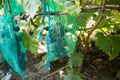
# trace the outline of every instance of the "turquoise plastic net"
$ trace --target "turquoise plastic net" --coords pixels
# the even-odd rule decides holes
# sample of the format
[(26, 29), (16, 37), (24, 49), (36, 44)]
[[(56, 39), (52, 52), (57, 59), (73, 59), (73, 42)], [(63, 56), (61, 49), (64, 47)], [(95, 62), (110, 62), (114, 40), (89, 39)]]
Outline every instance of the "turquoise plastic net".
[[(21, 2), (20, 4), (21, 0), (8, 0), (4, 0), (4, 7), (7, 14), (10, 10), (11, 7), (11, 12), (13, 16), (18, 15), (22, 13), (23, 13), (23, 8)], [(7, 2), (9, 1), (9, 3)], [(10, 6), (10, 7), (9, 8), (9, 6)]]
[(26, 50), (22, 42), (22, 37), (20, 32), (19, 31), (19, 25), (18, 27), (17, 22), (14, 21), (14, 16), (19, 15), (23, 12), (23, 10), (21, 6), (18, 2), (18, 0), (4, 0), (4, 6), (5, 12), (6, 14), (2, 16), (0, 16), (0, 49), (2, 53), (3, 56), (7, 62), (10, 66), (11, 67), (17, 72), (18, 72), (18, 74), (24, 78), (27, 78), (27, 76), (25, 72), (24, 71), (26, 67), (27, 62), (26, 51)]
[(46, 16), (46, 11), (48, 11), (48, 16), (47, 14), (48, 18), (48, 34), (46, 40), (47, 49), (48, 55), (47, 68), (50, 69), (50, 40), (51, 42), (50, 35), (50, 10), (49, 3), (44, 1), (42, 2), (43, 6), (43, 15), (42, 22), (43, 24)]
[(20, 64), (18, 57), (19, 57), (19, 56), (17, 52), (17, 46), (15, 36), (15, 32), (13, 31), (12, 16), (10, 15), (6, 15), (8, 16), (0, 16), (0, 44), (2, 53), (5, 59), (10, 66), (24, 78), (27, 77), (25, 73), (21, 68), (20, 65), (21, 65), (24, 63)]
[[(78, 37), (76, 33), (76, 32), (78, 29), (78, 27), (76, 21), (76, 16), (71, 14), (57, 15), (58, 14), (54, 15), (50, 15), (50, 21), (49, 25), (50, 24), (48, 33), (46, 38), (47, 46), (51, 46), (46, 48), (51, 48), (49, 49), (48, 50), (48, 60), (52, 61), (58, 59), (56, 58), (61, 58), (66, 56), (73, 52), (75, 50), (77, 38)], [(48, 0), (48, 2), (47, 2), (49, 5), (50, 11), (48, 11), (48, 13), (51, 12), (56, 12), (65, 11), (58, 6), (57, 5), (54, 0)], [(44, 7), (45, 9), (45, 4), (44, 4), (43, 8), (43, 12), (45, 10)], [(45, 14), (44, 12), (43, 15)]]

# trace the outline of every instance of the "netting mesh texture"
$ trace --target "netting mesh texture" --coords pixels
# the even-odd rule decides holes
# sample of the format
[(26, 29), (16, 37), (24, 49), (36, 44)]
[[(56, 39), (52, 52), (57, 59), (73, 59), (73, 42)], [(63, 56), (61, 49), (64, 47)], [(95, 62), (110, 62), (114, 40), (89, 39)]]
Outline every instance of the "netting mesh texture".
[(0, 17), (0, 49), (2, 53), (3, 56), (7, 62), (10, 66), (11, 67), (17, 72), (18, 72), (18, 74), (24, 78), (28, 77), (27, 76), (25, 72), (24, 71), (26, 67), (27, 62), (26, 51), (26, 50), (22, 42), (21, 32), (20, 34), (19, 29), (19, 25), (18, 27), (17, 22), (14, 21), (14, 16), (19, 15), (23, 12), (23, 10), (21, 6), (17, 1), (18, 0), (9, 0), (9, 4), (7, 1), (8, 0), (4, 0), (4, 4), (5, 14), (1, 16)]
[[(50, 44), (46, 44), (49, 45), (50, 45), (50, 55), (47, 57), (49, 57), (51, 61), (57, 59), (57, 58), (61, 58), (64, 57), (73, 52), (76, 46), (77, 36), (76, 31), (78, 28), (76, 21), (76, 16), (75, 16), (71, 14), (66, 14), (62, 15), (51, 15), (50, 18), (51, 22), (50, 20), (50, 30), (48, 34), (49, 34), (50, 40)], [(49, 5), (50, 9), (50, 12), (57, 12), (64, 11), (54, 2), (56, 1), (50, 0), (48, 0)], [(46, 38), (46, 42), (48, 42), (47, 40)]]

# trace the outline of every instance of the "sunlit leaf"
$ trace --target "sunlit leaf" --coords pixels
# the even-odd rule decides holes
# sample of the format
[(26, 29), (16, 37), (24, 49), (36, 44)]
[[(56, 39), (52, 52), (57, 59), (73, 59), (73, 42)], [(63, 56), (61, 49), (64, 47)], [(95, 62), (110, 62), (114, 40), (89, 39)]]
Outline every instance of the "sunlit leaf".
[(95, 46), (97, 46), (104, 52), (108, 55), (109, 55), (110, 59), (109, 57), (110, 60), (115, 58), (115, 57), (119, 55), (120, 49), (120, 44), (119, 46), (120, 42), (120, 35), (113, 35), (105, 36), (101, 33), (97, 33), (96, 37), (97, 35), (97, 40), (95, 44), (97, 45)]
[(96, 0), (96, 3), (100, 5), (102, 1), (103, 0)]
[(34, 39), (24, 30), (22, 32), (23, 42), (26, 48), (30, 51), (32, 51), (30, 52), (36, 54), (38, 49), (38, 42)]

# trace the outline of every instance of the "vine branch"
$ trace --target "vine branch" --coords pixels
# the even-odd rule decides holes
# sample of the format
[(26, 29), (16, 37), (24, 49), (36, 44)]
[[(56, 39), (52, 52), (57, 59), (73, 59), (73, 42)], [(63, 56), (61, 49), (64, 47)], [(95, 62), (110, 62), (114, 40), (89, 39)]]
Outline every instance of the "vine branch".
[(35, 27), (38, 27), (38, 25), (34, 23), (33, 19), (31, 17), (30, 20), (31, 24)]
[[(50, 15), (60, 15), (69, 14), (67, 12), (50, 12)], [(43, 15), (43, 12), (40, 12), (36, 14), (33, 18), (35, 18), (40, 15)], [(48, 12), (45, 13), (48, 14)]]
[[(86, 12), (95, 10), (102, 9), (103, 6), (89, 6), (81, 8), (81, 12)], [(106, 10), (116, 10), (120, 11), (120, 5), (107, 5), (103, 8)], [(60, 15), (69, 14), (67, 12), (50, 12), (50, 15)], [(41, 12), (37, 13), (33, 18), (35, 18), (40, 15), (43, 15), (43, 13)], [(48, 14), (48, 12), (45, 13)]]
[(57, 70), (50, 74), (49, 74), (41, 79), (42, 80), (44, 80), (52, 76), (61, 70), (63, 70), (69, 67), (68, 65), (65, 66)]
[(106, 0), (103, 0), (102, 3), (102, 5), (101, 14), (99, 18), (95, 24), (92, 29), (88, 34), (87, 38), (86, 39), (86, 45), (85, 43), (87, 49), (89, 45), (88, 46), (88, 41), (90, 36), (92, 33), (97, 27), (105, 16), (105, 10), (106, 4)]
[[(81, 11), (81, 12), (85, 12), (95, 10), (102, 9), (102, 6), (86, 6), (88, 7), (83, 7)], [(105, 10), (116, 10), (120, 11), (120, 5), (106, 5), (105, 8)]]
[[(89, 7), (85, 7), (81, 8), (81, 12), (86, 12), (95, 10), (102, 9), (102, 6), (87, 6)], [(120, 11), (120, 5), (107, 5), (103, 8), (105, 8), (105, 10), (116, 10)], [(68, 14), (70, 13), (59, 11), (61, 12), (50, 12), (50, 15), (63, 15)], [(38, 12), (40, 13), (36, 13), (36, 16), (35, 14), (33, 18), (34, 20), (37, 16), (42, 15), (43, 15), (43, 12)], [(30, 20), (32, 24), (36, 27), (38, 25), (34, 24), (33, 20)], [(48, 12), (45, 13), (48, 14)]]

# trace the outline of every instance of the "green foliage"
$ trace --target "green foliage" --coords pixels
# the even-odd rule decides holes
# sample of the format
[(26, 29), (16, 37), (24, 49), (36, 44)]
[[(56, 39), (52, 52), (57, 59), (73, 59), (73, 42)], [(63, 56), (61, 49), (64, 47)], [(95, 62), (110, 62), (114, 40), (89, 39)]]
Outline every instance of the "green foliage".
[[(102, 1), (103, 0), (96, 0), (93, 2), (91, 1), (93, 0), (81, 0), (83, 1), (75, 0), (57, 0), (59, 1), (54, 0), (52, 0), (56, 2), (55, 6), (56, 5), (58, 4), (58, 5), (60, 9), (61, 10), (65, 11), (71, 14), (73, 14), (77, 16), (77, 24), (81, 27), (86, 27), (86, 25), (91, 16), (93, 16), (93, 18), (96, 22), (99, 17), (100, 16), (96, 17), (95, 18), (94, 13), (97, 11), (85, 12), (81, 12), (81, 8), (85, 6), (82, 5), (92, 5), (89, 3), (93, 3), (93, 5), (93, 6), (97, 4), (97, 5), (101, 5)], [(119, 35), (110, 35), (106, 36), (102, 34), (104, 33), (99, 33), (95, 36), (99, 38), (97, 39), (96, 43), (96, 47), (97, 46), (107, 54), (113, 59), (116, 55), (117, 56), (120, 51), (119, 50), (119, 45), (117, 45), (119, 42)], [(33, 38), (30, 36), (28, 32), (24, 30), (22, 33), (23, 39), (25, 40), (23, 40), (25, 47), (33, 53), (37, 53), (38, 42), (35, 39), (36, 36), (38, 32), (36, 30), (38, 29), (34, 30), (34, 34)], [(118, 16), (120, 16), (119, 12), (115, 10), (110, 10), (112, 11), (106, 11), (106, 17), (107, 15), (108, 19), (103, 19), (99, 26), (97, 27), (109, 27), (106, 29), (110, 29), (111, 23), (118, 23), (120, 21), (120, 17)], [(40, 5), (41, 7), (41, 3), (40, 0), (35, 0), (37, 1), (31, 0), (22, 0), (23, 3), (22, 4), (24, 7), (25, 12), (26, 12), (31, 15), (29, 16), (32, 17), (36, 14), (36, 10), (37, 12)], [(82, 56), (81, 54), (77, 54), (73, 53), (76, 55), (71, 54), (71, 57), (69, 61), (69, 65), (71, 66), (75, 65), (73, 66), (80, 66), (77, 63), (79, 62), (74, 63), (75, 60), (77, 61), (79, 61), (79, 59), (83, 60), (82, 59), (81, 56)], [(108, 0), (107, 3), (108, 4), (114, 4), (116, 5), (120, 4), (120, 0)], [(39, 16), (34, 20), (36, 24), (40, 24), (41, 16)], [(74, 59), (76, 56), (80, 56), (81, 57), (74, 60)], [(2, 1), (4, 0), (0, 0), (0, 5), (2, 5)], [(97, 10), (98, 13), (101, 11)], [(80, 64), (82, 62), (81, 60)], [(114, 20), (113, 18), (114, 16)], [(104, 44), (101, 44), (102, 43)], [(105, 46), (107, 47), (104, 47)]]
[(67, 69), (67, 75), (65, 75), (63, 80), (85, 80), (81, 78), (85, 78), (85, 75), (81, 74), (83, 73), (78, 72), (71, 68), (72, 69)]
[(96, 42), (96, 46), (98, 46), (102, 51), (103, 49), (103, 53), (104, 52), (109, 55), (110, 55), (110, 50), (111, 46), (108, 40), (103, 34), (104, 33), (97, 33), (96, 37), (98, 38)]
[(32, 51), (30, 52), (36, 54), (38, 49), (38, 44), (39, 46), (38, 42), (29, 35), (28, 32), (27, 33), (24, 29), (22, 32), (23, 42), (27, 50), (28, 49), (30, 51)]
[(118, 79), (119, 80), (120, 80), (120, 70), (119, 70), (116, 75), (116, 76)]
[(40, 24), (41, 16), (39, 16), (35, 18), (35, 24), (40, 25), (41, 23)]
[(120, 42), (120, 35), (119, 34), (115, 35), (110, 35), (106, 36), (102, 33), (97, 33), (97, 35), (96, 35), (98, 39), (97, 38), (96, 45), (97, 46), (104, 52), (108, 55), (109, 55), (110, 59), (109, 57), (110, 60), (115, 58), (115, 57), (119, 55), (120, 51), (120, 44), (119, 46)]
[(76, 66), (74, 67), (81, 66), (83, 61), (83, 57), (82, 53), (79, 53), (75, 52), (71, 54), (70, 53), (70, 58), (68, 62), (68, 65), (71, 67)]
[(120, 0), (108, 0), (107, 4), (115, 5), (119, 5), (120, 4)]
[[(111, 15), (112, 15), (110, 19), (112, 23), (113, 22), (116, 23), (116, 22), (120, 22), (120, 17), (119, 19), (120, 13), (118, 11), (114, 10), (112, 12), (111, 10)], [(114, 16), (114, 20), (113, 18)]]
[(97, 4), (99, 4), (100, 5), (102, 1), (103, 0), (95, 0)]
[(2, 0), (0, 0), (0, 8), (1, 8), (3, 4)]
[(93, 12), (88, 12), (86, 13), (79, 13), (81, 14), (77, 15), (77, 19), (75, 20), (77, 20), (77, 24), (82, 27), (85, 27), (90, 17), (93, 16)]
[[(88, 29), (86, 25), (87, 25), (92, 16), (95, 23), (96, 23), (99, 18), (101, 13), (100, 9), (90, 10), (81, 12), (84, 7), (88, 6), (92, 7), (93, 6), (101, 6), (102, 2), (102, 0), (53, 0), (53, 1), (57, 2), (54, 4), (56, 5), (52, 4), (52, 0), (45, 0), (45, 1), (49, 1), (51, 6), (50, 7), (51, 11), (54, 12), (60, 11), (61, 12), (66, 12), (71, 15), (74, 15), (75, 19), (77, 23), (76, 24), (74, 25), (71, 23), (75, 23), (73, 21), (73, 17), (68, 16), (67, 14), (63, 15), (63, 17), (58, 17), (62, 19), (58, 20), (58, 18), (55, 18), (55, 20), (53, 20), (54, 18), (55, 17), (51, 16), (51, 24), (56, 22), (58, 21), (62, 23), (63, 23), (66, 32), (65, 35), (66, 35), (65, 37), (67, 41), (70, 46), (69, 50), (70, 48), (73, 52), (72, 47), (74, 47), (75, 46), (73, 42), (70, 41), (72, 40), (77, 41), (77, 37), (76, 34), (74, 39), (74, 35), (71, 35), (76, 33), (76, 31), (79, 31), (80, 32), (81, 42), (84, 46), (84, 42), (86, 38), (86, 34), (88, 34), (87, 30), (88, 31), (92, 29), (92, 26)], [(120, 12), (116, 10), (110, 10), (106, 9), (105, 13), (105, 17), (99, 25), (98, 24), (96, 30), (98, 30), (102, 31), (96, 34), (97, 39), (95, 42), (95, 47), (97, 47), (108, 55), (110, 60), (114, 59), (115, 57), (119, 55), (120, 51), (120, 33), (119, 35), (120, 27)], [(70, 55), (70, 59), (69, 57), (68, 66), (72, 69), (68, 69), (67, 72), (69, 74), (65, 75), (64, 80), (83, 80), (81, 77), (82, 74), (81, 74), (73, 69), (74, 67), (78, 67), (82, 65), (84, 54), (83, 56), (81, 52), (75, 52), (71, 54)], [(32, 37), (26, 29), (23, 29), (22, 33), (23, 43), (27, 50), (31, 51), (31, 53), (36, 54), (38, 50), (39, 43), (36, 39), (38, 35), (39, 31), (38, 28), (32, 27), (33, 34)], [(25, 12), (29, 14), (32, 19), (36, 14), (36, 12), (42, 11), (42, 7), (43, 7), (41, 3), (42, 0), (19, 0), (17, 1), (23, 1), (19, 3), (22, 4)], [(107, 5), (118, 5), (120, 4), (120, 0), (107, 0)], [(41, 20), (43, 15), (39, 15), (32, 21), (36, 24), (40, 26), (41, 24)], [(41, 71), (43, 70), (44, 72), (45, 68), (45, 63), (43, 61), (41, 64)], [(30, 22), (29, 17), (28, 20), (23, 21), (24, 22), (24, 26)], [(60, 49), (58, 48), (62, 46), (58, 45), (61, 44), (60, 41), (58, 41), (56, 49)], [(1, 8), (3, 4), (3, 0), (0, 0), (0, 8)], [(46, 17), (44, 25), (47, 26), (47, 21), (48, 19)], [(67, 26), (70, 26), (73, 25), (74, 27), (70, 28)], [(23, 24), (21, 20), (20, 28)], [(57, 9), (57, 7), (53, 7), (57, 5), (58, 7), (60, 9)], [(75, 28), (74, 32), (72, 28)], [(56, 34), (56, 32), (53, 32), (53, 34)], [(98, 14), (96, 15), (95, 13), (97, 12)], [(76, 25), (77, 24), (78, 25), (76, 29)], [(79, 26), (80, 30), (78, 30), (78, 28)], [(112, 32), (116, 34), (111, 34)], [(54, 37), (55, 39), (58, 37)], [(86, 30), (81, 30), (83, 29), (85, 29)], [(88, 9), (90, 8), (88, 7), (87, 7)], [(44, 29), (43, 33), (45, 31)], [(46, 33), (43, 34), (46, 35)], [(45, 38), (45, 36), (42, 37)], [(40, 6), (40, 11), (39, 9)], [(30, 24), (29, 27), (31, 26)], [(93, 36), (92, 34), (91, 36)], [(78, 45), (77, 47), (79, 47)], [(1, 58), (1, 54), (0, 56)], [(45, 59), (47, 59), (46, 57)], [(18, 10), (19, 12), (19, 9)], [(94, 24), (93, 25), (94, 27)], [(68, 36), (70, 37), (67, 37)], [(53, 60), (53, 57), (52, 58)]]
[(0, 5), (2, 5), (2, 0), (0, 0)]
[(110, 42), (111, 46), (112, 44), (111, 51), (110, 59), (114, 59), (115, 57), (119, 55), (120, 51), (120, 44), (119, 46), (120, 42), (120, 34), (115, 34), (117, 35), (112, 35), (108, 36), (108, 38)]

